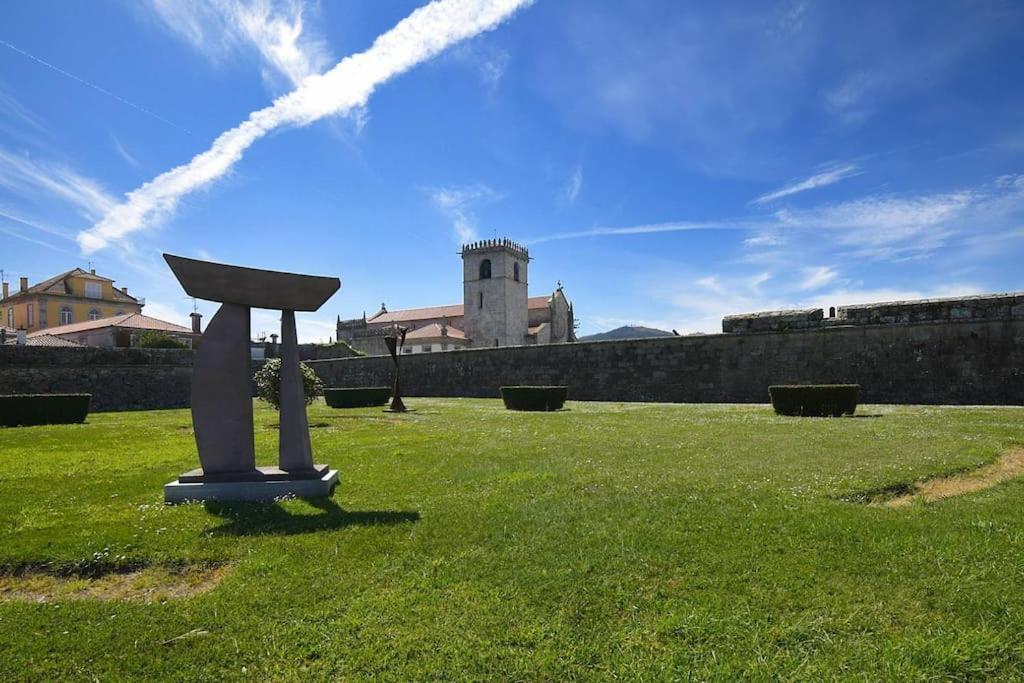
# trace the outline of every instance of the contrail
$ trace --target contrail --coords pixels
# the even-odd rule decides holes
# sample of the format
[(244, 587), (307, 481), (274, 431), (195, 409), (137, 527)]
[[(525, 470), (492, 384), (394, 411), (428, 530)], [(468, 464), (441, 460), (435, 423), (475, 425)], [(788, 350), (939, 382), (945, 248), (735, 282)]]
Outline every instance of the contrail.
[(368, 50), (345, 58), (326, 73), (307, 77), (296, 90), (275, 100), (272, 105), (252, 113), (240, 125), (221, 134), (208, 150), (197, 155), (188, 163), (171, 169), (126, 195), (126, 200), (112, 209), (91, 228), (78, 234), (77, 240), (84, 253), (91, 253), (106, 246), (109, 242), (145, 228), (153, 222), (172, 213), (182, 197), (206, 186), (225, 175), (252, 144), (272, 131), (283, 126), (304, 126), (330, 115), (343, 114), (365, 104), (376, 87), (435, 55), (455, 43), (493, 28), (533, 0), (436, 0), (416, 10), (389, 31), (379, 36)]
[(1, 39), (0, 44), (60, 74), (72, 79), (117, 101), (186, 133), (191, 134), (188, 130), (147, 109), (138, 105), (78, 76), (56, 66)]
[(671, 222), (619, 227), (600, 227), (584, 230), (556, 233), (525, 240), (525, 244), (536, 244), (553, 241), (565, 240), (614, 235), (629, 235), (694, 231), (721, 230), (745, 230), (763, 227), (772, 227), (772, 223), (756, 219), (749, 220), (729, 220), (705, 222)]

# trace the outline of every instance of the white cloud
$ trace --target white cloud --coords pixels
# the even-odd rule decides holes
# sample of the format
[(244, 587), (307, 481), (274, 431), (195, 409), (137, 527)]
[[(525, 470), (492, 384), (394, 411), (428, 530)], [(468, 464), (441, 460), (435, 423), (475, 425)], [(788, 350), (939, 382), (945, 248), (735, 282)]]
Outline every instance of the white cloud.
[(299, 0), (212, 0), (208, 2), (198, 2), (194, 0), (150, 0), (153, 9), (165, 24), (205, 54), (214, 59), (222, 59), (229, 50), (250, 46), (256, 49), (267, 66), (288, 79), (294, 87), (306, 77), (320, 71), (330, 63), (325, 43), (304, 30), (304, 16), (308, 6)]
[(818, 289), (831, 282), (838, 276), (838, 272), (827, 266), (811, 267), (803, 268), (804, 278), (800, 284), (798, 289), (805, 290)]
[(577, 165), (573, 173), (565, 190), (565, 194), (566, 198), (570, 204), (574, 204), (582, 188), (583, 180), (583, 171), (581, 165)]
[(852, 163), (840, 166), (830, 167), (810, 177), (783, 187), (779, 189), (755, 198), (751, 203), (756, 204), (762, 204), (802, 192), (830, 185), (840, 181), (861, 174), (860, 168)]
[(433, 188), (429, 189), (431, 203), (453, 221), (453, 229), (458, 240), (462, 243), (473, 241), (478, 238), (476, 217), (472, 210), (474, 204), (481, 201), (493, 201), (501, 196), (483, 183), (467, 186), (455, 187)]
[(111, 196), (95, 181), (77, 173), (65, 165), (60, 163), (40, 162), (0, 149), (0, 186), (31, 200), (38, 200), (41, 196), (48, 199), (56, 197), (76, 207), (81, 215), (90, 220), (95, 220), (109, 211), (116, 205), (116, 200)]
[(109, 242), (150, 226), (173, 212), (182, 197), (210, 185), (230, 171), (250, 145), (280, 127), (308, 125), (327, 116), (350, 113), (355, 107), (363, 106), (377, 87), (393, 77), (434, 56), (454, 43), (494, 28), (531, 0), (436, 0), (416, 10), (386, 33), (378, 37), (368, 50), (344, 59), (325, 74), (308, 76), (296, 90), (275, 100), (272, 105), (252, 113), (243, 123), (219, 136), (208, 150), (196, 156), (188, 163), (168, 171), (126, 195), (125, 201), (112, 209), (90, 229), (79, 234), (78, 239), (83, 251), (90, 253), (107, 246)]

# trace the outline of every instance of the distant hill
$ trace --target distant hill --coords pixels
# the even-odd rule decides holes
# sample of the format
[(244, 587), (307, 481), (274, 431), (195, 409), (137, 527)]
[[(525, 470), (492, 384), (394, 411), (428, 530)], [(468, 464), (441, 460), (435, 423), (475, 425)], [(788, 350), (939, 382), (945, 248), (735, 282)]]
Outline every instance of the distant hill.
[(594, 341), (609, 340), (632, 339), (658, 337), (669, 337), (674, 336), (672, 332), (651, 328), (639, 326), (624, 326), (606, 332), (584, 336), (577, 339), (580, 341)]

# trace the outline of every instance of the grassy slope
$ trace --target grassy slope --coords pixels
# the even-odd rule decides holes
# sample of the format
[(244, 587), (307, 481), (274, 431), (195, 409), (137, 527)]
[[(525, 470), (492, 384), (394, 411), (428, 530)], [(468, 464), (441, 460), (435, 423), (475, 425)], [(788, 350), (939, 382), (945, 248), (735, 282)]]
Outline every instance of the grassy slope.
[[(453, 678), (732, 677), (1017, 677), (1024, 671), (1024, 482), (1012, 482), (983, 493), (908, 510), (877, 509), (842, 501), (840, 496), (986, 462), (1009, 444), (1024, 442), (1024, 409), (862, 408), (878, 418), (823, 420), (775, 417), (767, 407), (572, 403), (570, 411), (553, 414), (507, 413), (498, 401), (413, 399), (417, 412), (397, 417), (372, 409), (333, 411), (318, 403), (310, 413), (316, 457), (341, 469), (342, 483), (330, 505), (291, 501), (278, 506), (164, 507), (160, 486), (196, 463), (187, 410), (93, 415), (85, 425), (0, 430), (0, 566), (124, 557), (151, 562), (233, 560), (236, 569), (209, 595), (161, 604), (74, 601), (41, 605), (0, 602), (0, 678), (356, 678), (373, 674), (395, 679)], [(257, 410), (257, 447), (264, 463), (274, 461), (276, 413)], [(165, 646), (160, 643), (195, 628), (210, 634)]]

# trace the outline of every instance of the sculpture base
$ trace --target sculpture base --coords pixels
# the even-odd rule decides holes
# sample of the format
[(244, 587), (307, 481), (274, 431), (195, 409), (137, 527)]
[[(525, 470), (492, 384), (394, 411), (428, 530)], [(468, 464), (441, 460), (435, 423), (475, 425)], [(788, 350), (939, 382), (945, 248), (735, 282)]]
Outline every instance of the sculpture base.
[(315, 465), (313, 471), (289, 473), (274, 467), (262, 467), (250, 472), (214, 475), (204, 475), (201, 469), (191, 471), (164, 486), (165, 503), (172, 504), (192, 501), (251, 502), (268, 502), (285, 497), (308, 498), (320, 498), (330, 496), (339, 479), (339, 473), (325, 465)]

